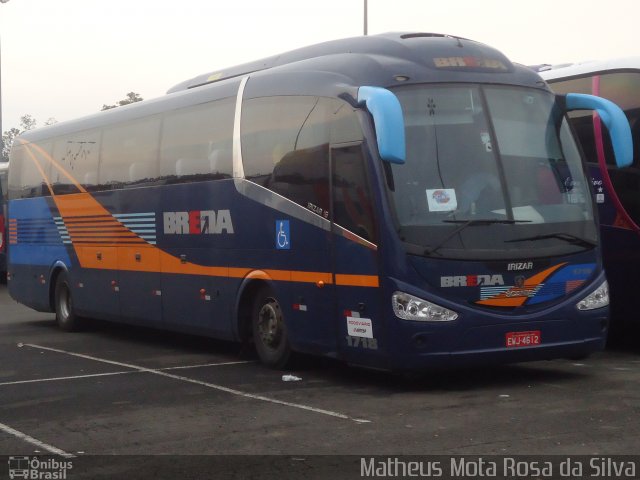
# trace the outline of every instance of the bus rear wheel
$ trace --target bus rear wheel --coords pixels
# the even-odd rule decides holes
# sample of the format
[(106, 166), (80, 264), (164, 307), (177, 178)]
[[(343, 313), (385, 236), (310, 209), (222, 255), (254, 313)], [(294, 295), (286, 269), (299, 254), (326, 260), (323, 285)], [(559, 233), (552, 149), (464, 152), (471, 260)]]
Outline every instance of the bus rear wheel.
[(257, 353), (262, 363), (272, 368), (279, 369), (284, 368), (287, 364), (291, 356), (291, 351), (289, 345), (283, 313), (279, 303), (272, 291), (267, 288), (263, 288), (257, 294), (252, 314), (252, 327), (253, 337)]
[(55, 305), (56, 321), (61, 329), (67, 331), (74, 331), (78, 329), (81, 323), (80, 318), (75, 314), (73, 300), (67, 272), (61, 272), (56, 278), (54, 298)]

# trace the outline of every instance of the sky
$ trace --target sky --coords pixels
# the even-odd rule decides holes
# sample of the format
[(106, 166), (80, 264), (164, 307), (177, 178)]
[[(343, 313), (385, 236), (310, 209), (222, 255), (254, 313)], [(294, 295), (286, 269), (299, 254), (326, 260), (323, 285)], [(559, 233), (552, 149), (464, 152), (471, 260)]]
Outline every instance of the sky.
[[(94, 113), (105, 104), (114, 104), (132, 91), (147, 99), (163, 95), (171, 86), (194, 76), (324, 41), (363, 35), (363, 0), (79, 0), (10, 0), (0, 4), (0, 31), (2, 114), (2, 131), (18, 126), (21, 115), (30, 114), (41, 126), (51, 117), (62, 121)], [(640, 0), (613, 0), (603, 3), (580, 0), (368, 0), (368, 29), (370, 35), (395, 31), (444, 33), (477, 40), (499, 49), (515, 62), (526, 64), (560, 63), (640, 55), (640, 47), (635, 39), (640, 11)]]

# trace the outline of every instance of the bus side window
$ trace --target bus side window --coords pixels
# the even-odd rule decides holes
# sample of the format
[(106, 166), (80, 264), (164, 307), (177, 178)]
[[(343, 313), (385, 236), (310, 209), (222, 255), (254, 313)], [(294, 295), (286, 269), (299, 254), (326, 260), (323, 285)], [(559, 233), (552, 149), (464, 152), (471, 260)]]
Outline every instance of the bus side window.
[[(104, 130), (98, 175), (99, 189), (119, 188), (127, 184), (141, 184), (154, 180), (158, 177), (157, 170), (157, 164), (160, 127), (160, 116), (156, 115), (111, 127)], [(145, 164), (143, 166), (134, 166), (135, 163)]]
[(640, 167), (640, 117), (636, 117), (635, 119), (630, 120), (633, 145), (633, 166)]
[(243, 105), (242, 126), (242, 148), (245, 177), (283, 196), (325, 218), (329, 217), (330, 196), (329, 191), (329, 149), (331, 116), (334, 106), (332, 100), (320, 97), (304, 96), (288, 96), (284, 97), (264, 97), (245, 100)]
[[(608, 169), (609, 175), (618, 197), (627, 213), (636, 224), (640, 224), (640, 195), (637, 194), (640, 189), (640, 122), (640, 118), (630, 119), (633, 140), (634, 158), (632, 165), (626, 168), (621, 169), (614, 167)], [(605, 152), (609, 155), (614, 156), (610, 145), (605, 142)]]
[(235, 98), (226, 98), (221, 100), (182, 109), (169, 113), (164, 119), (160, 151), (160, 177), (172, 183), (223, 178), (230, 178), (232, 174), (232, 145)]
[(23, 168), (23, 164), (27, 160), (24, 146), (18, 144), (18, 142), (14, 142), (10, 152), (10, 168), (7, 181), (8, 182), (7, 191), (7, 198), (14, 199), (22, 198), (23, 190), (22, 172)]
[[(11, 198), (29, 198), (33, 197), (46, 196), (50, 194), (45, 180), (50, 177), (51, 167), (50, 156), (52, 147), (51, 143), (47, 143), (33, 144), (29, 143), (21, 146), (13, 146), (11, 154), (11, 160), (10, 191)], [(43, 172), (46, 178), (43, 177)]]
[(332, 151), (334, 210), (333, 218), (334, 222), (361, 237), (372, 242), (376, 241), (374, 218), (370, 192), (367, 181), (367, 175), (365, 170), (363, 153), (361, 144), (334, 147)]
[(6, 202), (8, 193), (8, 188), (7, 171), (5, 170), (3, 174), (0, 174), (0, 202)]
[(56, 164), (51, 168), (51, 183), (55, 194), (77, 193), (78, 189), (74, 186), (67, 175), (74, 179), (76, 183), (89, 190), (94, 189), (97, 182), (97, 174), (100, 146), (100, 131), (96, 130), (61, 137), (55, 140), (53, 148), (53, 158)]

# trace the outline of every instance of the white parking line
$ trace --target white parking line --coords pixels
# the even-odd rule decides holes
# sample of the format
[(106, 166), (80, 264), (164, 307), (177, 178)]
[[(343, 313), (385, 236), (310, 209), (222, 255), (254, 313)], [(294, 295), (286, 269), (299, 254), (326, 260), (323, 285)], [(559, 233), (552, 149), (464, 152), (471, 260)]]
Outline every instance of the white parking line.
[(81, 375), (62, 377), (55, 377), (36, 379), (25, 380), (6, 382), (0, 383), (0, 386), (16, 385), (23, 384), (46, 382), (59, 381), (78, 379), (106, 376), (120, 375), (123, 374), (140, 373), (137, 371), (130, 370), (128, 371), (122, 371), (92, 374)]
[(182, 366), (166, 367), (157, 369), (157, 370), (164, 371), (172, 370), (185, 369), (199, 368), (213, 366), (223, 366), (254, 363), (256, 362), (252, 361), (231, 361), (229, 362), (225, 362), (202, 364), (190, 365)]
[(15, 437), (49, 452), (53, 454), (59, 455), (66, 458), (74, 458), (75, 456), (53, 446), (45, 443), (11, 427), (0, 422), (0, 431), (4, 432)]
[[(35, 379), (4, 382), (0, 383), (0, 386), (16, 385), (23, 384), (58, 381), (70, 380), (106, 376), (110, 376), (126, 374), (141, 373), (141, 370), (128, 370), (126, 371), (106, 372), (104, 373), (79, 375), (62, 377), (54, 377)], [(157, 369), (163, 371), (170, 370), (200, 368), (204, 367), (232, 365), (250, 363), (255, 363), (250, 361), (236, 361), (232, 362), (225, 362), (190, 365), (183, 366), (165, 367)]]
[(207, 382), (197, 380), (165, 372), (161, 370), (148, 368), (136, 365), (96, 357), (79, 353), (33, 344), (20, 344), (22, 346), (54, 352), (114, 365), (135, 370), (139, 372), (149, 373), (185, 382), (203, 386), (238, 396), (267, 402), (313, 412), (337, 418), (354, 421), (358, 423), (370, 423), (369, 420), (354, 418), (341, 413), (300, 404), (275, 399), (259, 395), (249, 393)]

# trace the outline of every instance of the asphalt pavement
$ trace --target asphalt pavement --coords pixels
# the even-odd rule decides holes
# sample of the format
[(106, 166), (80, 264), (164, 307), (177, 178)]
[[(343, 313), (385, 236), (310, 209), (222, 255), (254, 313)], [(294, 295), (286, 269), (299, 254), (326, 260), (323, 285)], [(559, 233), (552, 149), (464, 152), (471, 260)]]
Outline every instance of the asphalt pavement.
[[(80, 459), (86, 456), (209, 456), (280, 455), (291, 461), (317, 455), (383, 456), (401, 455), (632, 455), (640, 453), (640, 347), (632, 339), (582, 361), (558, 360), (488, 368), (433, 372), (409, 377), (352, 368), (338, 362), (321, 359), (303, 359), (296, 369), (284, 372), (271, 370), (259, 364), (254, 354), (232, 343), (95, 321), (83, 332), (65, 333), (57, 328), (53, 314), (38, 313), (13, 302), (4, 285), (0, 286), (0, 456), (54, 455), (58, 458)], [(257, 472), (268, 473), (270, 468), (258, 462)], [(283, 381), (283, 374), (293, 375), (294, 381)]]

